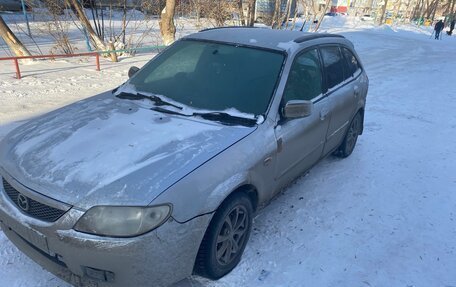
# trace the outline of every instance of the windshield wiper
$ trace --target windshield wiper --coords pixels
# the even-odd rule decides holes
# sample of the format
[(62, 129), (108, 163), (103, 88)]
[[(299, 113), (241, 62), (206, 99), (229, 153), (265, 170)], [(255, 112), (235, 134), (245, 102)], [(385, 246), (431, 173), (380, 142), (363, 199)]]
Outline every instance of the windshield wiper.
[(248, 118), (241, 117), (232, 115), (224, 112), (210, 112), (206, 113), (195, 113), (191, 114), (194, 116), (198, 116), (204, 119), (206, 119), (212, 121), (217, 121), (227, 125), (235, 125), (254, 126), (256, 123), (256, 119)]
[(190, 115), (182, 113), (175, 111), (170, 110), (159, 107), (154, 107), (150, 109), (156, 111), (163, 113), (182, 116), (188, 117), (190, 117), (193, 115)]
[(207, 120), (220, 122), (221, 124), (233, 126), (236, 125), (240, 125), (252, 127), (256, 124), (256, 119), (246, 118), (231, 115), (227, 113), (221, 112), (196, 113), (189, 114), (185, 114), (175, 111), (168, 110), (160, 107), (155, 107), (150, 109), (152, 110), (169, 114), (182, 116), (187, 117), (192, 117), (197, 116)]
[(153, 96), (145, 95), (138, 93), (137, 94), (129, 93), (122, 92), (119, 94), (115, 96), (121, 99), (136, 100), (138, 100), (147, 99), (155, 103), (156, 106), (171, 106), (181, 110), (184, 108), (182, 107), (166, 101), (159, 97), (160, 96), (152, 95)]

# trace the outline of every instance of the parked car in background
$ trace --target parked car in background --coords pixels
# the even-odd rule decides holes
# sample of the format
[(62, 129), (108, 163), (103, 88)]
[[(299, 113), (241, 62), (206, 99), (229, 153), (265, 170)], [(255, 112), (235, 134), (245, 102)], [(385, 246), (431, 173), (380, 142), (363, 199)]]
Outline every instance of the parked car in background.
[(31, 120), (8, 134), (0, 144), (0, 226), (9, 239), (22, 251), (49, 271), (73, 284), (95, 286), (164, 286), (172, 284), (192, 274), (218, 279), (231, 271), (240, 261), (250, 235), (254, 213), (268, 202), (284, 187), (327, 155), (348, 156), (353, 152), (358, 136), (362, 133), (368, 82), (368, 78), (351, 42), (339, 35), (252, 28), (222, 28), (207, 30), (183, 37), (141, 68), (132, 68), (129, 72), (130, 79), (120, 87)]
[(374, 17), (370, 16), (372, 15), (366, 14), (360, 17), (362, 18), (359, 18), (363, 21), (374, 21)]

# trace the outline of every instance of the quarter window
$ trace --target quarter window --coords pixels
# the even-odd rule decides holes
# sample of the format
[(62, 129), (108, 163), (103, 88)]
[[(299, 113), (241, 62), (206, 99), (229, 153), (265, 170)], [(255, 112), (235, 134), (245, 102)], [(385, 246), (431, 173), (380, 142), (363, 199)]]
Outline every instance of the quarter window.
[(316, 97), (322, 93), (322, 77), (319, 57), (316, 48), (305, 52), (297, 57), (294, 61), (289, 74), (283, 98), (285, 103), (291, 100), (310, 100)]
[(342, 82), (344, 79), (344, 64), (343, 59), (337, 46), (333, 46), (329, 47), (322, 47), (321, 50), (324, 65), (326, 73), (326, 77), (327, 85), (328, 89), (330, 89)]
[(346, 61), (348, 66), (348, 75), (349, 77), (352, 76), (357, 73), (357, 71), (361, 69), (357, 59), (351, 51), (346, 48), (343, 48), (342, 50)]

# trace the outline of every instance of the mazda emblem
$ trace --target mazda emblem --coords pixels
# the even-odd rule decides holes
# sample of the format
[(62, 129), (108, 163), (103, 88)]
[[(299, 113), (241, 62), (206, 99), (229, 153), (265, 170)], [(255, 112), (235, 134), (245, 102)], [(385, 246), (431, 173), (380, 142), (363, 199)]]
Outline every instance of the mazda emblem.
[(21, 194), (19, 194), (17, 198), (17, 203), (20, 208), (24, 211), (28, 211), (29, 209), (29, 202), (28, 198)]

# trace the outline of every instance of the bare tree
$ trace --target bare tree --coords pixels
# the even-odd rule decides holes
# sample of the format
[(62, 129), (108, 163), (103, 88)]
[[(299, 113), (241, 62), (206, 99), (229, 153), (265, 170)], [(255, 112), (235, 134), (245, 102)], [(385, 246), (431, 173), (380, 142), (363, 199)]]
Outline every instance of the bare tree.
[(225, 0), (211, 0), (206, 2), (204, 6), (204, 10), (205, 14), (209, 20), (215, 21), (214, 26), (220, 27), (225, 25), (225, 23), (230, 17), (231, 12), (237, 10), (233, 2)]
[(174, 22), (174, 18), (176, 2), (175, 0), (166, 0), (166, 5), (164, 9), (162, 10), (161, 14), (161, 18), (159, 23), (161, 35), (162, 35), (163, 41), (165, 45), (169, 45), (173, 43), (175, 41), (175, 37), (176, 29)]
[(331, 0), (326, 0), (325, 7), (321, 12), (318, 22), (314, 30), (316, 32), (317, 32), (323, 20), (326, 13), (327, 13), (328, 9), (330, 6)]
[(255, 19), (256, 1), (257, 0), (249, 0), (248, 3), (248, 13), (247, 26), (251, 26), (250, 27), (254, 26)]
[(281, 25), (280, 21), (281, 9), (281, 0), (275, 0), (275, 4), (274, 9), (272, 21), (272, 27), (273, 29), (277, 29)]
[(73, 46), (70, 40), (69, 27), (71, 23), (64, 13), (64, 9), (65, 7), (63, 2), (51, 0), (44, 0), (43, 2), (47, 9), (47, 13), (46, 10), (42, 10), (43, 16), (49, 17), (49, 20), (43, 22), (43, 24), (38, 26), (41, 33), (50, 35), (55, 41), (55, 45), (50, 49), (50, 54), (73, 54), (77, 48)]
[(412, 0), (408, 0), (405, 10), (405, 13), (404, 18), (405, 18), (409, 19), (409, 21), (411, 20), (410, 17), (412, 16), (411, 7)]
[(388, 2), (388, 0), (384, 0), (383, 7), (382, 5), (381, 11), (379, 23), (379, 25), (382, 25), (384, 22), (386, 9)]
[(284, 15), (283, 15), (281, 23), (286, 23), (285, 27), (280, 27), (287, 29), (288, 27), (288, 21), (290, 17), (291, 11), (291, 0), (287, 0), (286, 6), (286, 10)]
[[(307, 22), (309, 23), (307, 30), (308, 32), (312, 31), (313, 24), (314, 24), (319, 21), (317, 21), (318, 12), (317, 7), (319, 5), (317, 1), (315, 0), (307, 0), (309, 1), (305, 1), (308, 6), (310, 6), (310, 10), (308, 13), (308, 15), (305, 22)], [(301, 31), (303, 31), (305, 23), (304, 23), (302, 27), (301, 26)]]
[[(122, 37), (122, 43), (125, 44), (126, 42), (126, 29), (127, 23), (126, 25), (127, 7), (127, 0), (125, 0), (123, 1), (122, 14), (122, 33), (121, 31)], [(112, 11), (112, 8), (111, 9)]]
[(291, 26), (291, 30), (294, 30), (296, 26), (296, 22), (298, 14), (298, 11), (297, 4), (294, 6), (293, 19)]
[(201, 26), (202, 8), (202, 0), (190, 0), (190, 14), (191, 12), (195, 13), (195, 15), (197, 22), (197, 27), (199, 27)]
[(67, 0), (70, 6), (77, 17), (81, 24), (86, 30), (88, 34), (93, 45), (99, 50), (107, 50), (105, 44), (98, 35), (98, 34), (94, 29), (90, 23), (81, 4), (76, 0)]
[(31, 56), (31, 54), (21, 42), (10, 29), (7, 25), (3, 19), (1, 15), (0, 16), (0, 35), (1, 37), (6, 43), (11, 50), (17, 56)]
[(402, 3), (403, 5), (402, 1), (404, 0), (400, 0), (395, 4), (397, 4), (394, 15), (395, 18), (398, 18), (399, 12), (400, 14)]
[[(431, 18), (433, 22), (434, 21), (436, 12), (437, 12), (438, 7), (439, 3), (439, 1), (438, 0), (434, 1), (432, 5), (429, 10), (430, 10), (429, 13), (433, 15), (430, 18)], [(429, 18), (429, 16), (427, 17)]]
[(244, 17), (243, 8), (242, 2), (243, 4), (243, 0), (238, 0), (237, 6), (238, 10), (240, 25), (245, 26), (243, 25), (247, 25), (246, 24)]

